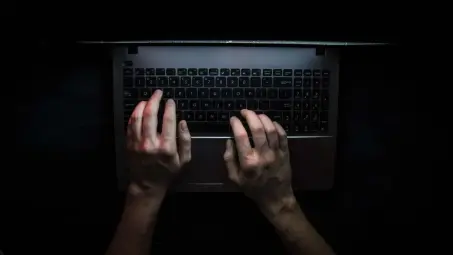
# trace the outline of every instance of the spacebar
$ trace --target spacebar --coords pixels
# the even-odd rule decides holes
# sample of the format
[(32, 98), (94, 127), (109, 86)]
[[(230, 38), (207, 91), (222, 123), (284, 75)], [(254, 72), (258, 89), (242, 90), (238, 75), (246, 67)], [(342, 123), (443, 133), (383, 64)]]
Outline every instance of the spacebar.
[(228, 122), (188, 122), (188, 124), (189, 130), (192, 136), (195, 135), (201, 135), (199, 134), (208, 135), (229, 135), (230, 133), (230, 127)]

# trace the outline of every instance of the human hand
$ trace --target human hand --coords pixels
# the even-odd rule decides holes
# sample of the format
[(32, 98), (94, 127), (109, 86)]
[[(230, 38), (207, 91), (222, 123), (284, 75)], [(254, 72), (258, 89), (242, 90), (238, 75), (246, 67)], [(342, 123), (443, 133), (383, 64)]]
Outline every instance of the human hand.
[(294, 201), (293, 191), (291, 185), (291, 169), (286, 134), (284, 130), (277, 122), (272, 122), (265, 114), (256, 115), (253, 111), (247, 110), (242, 110), (241, 115), (245, 118), (250, 129), (254, 145), (252, 149), (246, 130), (238, 118), (233, 117), (229, 120), (233, 131), (236, 145), (235, 147), (232, 140), (228, 140), (224, 157), (228, 171), (229, 180), (230, 179), (243, 189), (245, 194), (254, 200), (259, 205), (261, 209), (274, 211), (280, 208), (288, 201)]
[[(127, 132), (127, 146), (131, 169), (131, 183), (134, 191), (140, 191), (150, 189), (157, 190), (165, 192), (172, 179), (180, 170), (183, 165), (191, 160), (191, 136), (185, 121), (180, 121), (177, 126), (175, 103), (171, 98), (166, 103), (163, 118), (162, 133), (157, 133), (159, 107), (162, 96), (162, 90), (156, 90), (149, 100), (140, 102), (135, 108), (129, 120)], [(179, 148), (177, 148), (176, 133), (176, 129), (178, 129)]]

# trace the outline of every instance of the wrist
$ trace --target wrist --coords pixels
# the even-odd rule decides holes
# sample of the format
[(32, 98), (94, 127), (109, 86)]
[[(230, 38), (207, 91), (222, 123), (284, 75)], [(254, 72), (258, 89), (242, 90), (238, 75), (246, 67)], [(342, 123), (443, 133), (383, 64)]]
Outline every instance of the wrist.
[(278, 200), (270, 201), (264, 203), (259, 206), (264, 215), (271, 221), (280, 217), (283, 215), (291, 214), (296, 212), (301, 209), (300, 208), (295, 197), (294, 197), (293, 193), (280, 197)]
[(160, 204), (164, 198), (167, 190), (167, 188), (163, 186), (158, 186), (145, 183), (141, 183), (139, 184), (135, 182), (133, 182), (128, 185), (127, 201), (143, 201), (148, 203), (152, 201), (154, 205), (155, 204), (158, 203)]

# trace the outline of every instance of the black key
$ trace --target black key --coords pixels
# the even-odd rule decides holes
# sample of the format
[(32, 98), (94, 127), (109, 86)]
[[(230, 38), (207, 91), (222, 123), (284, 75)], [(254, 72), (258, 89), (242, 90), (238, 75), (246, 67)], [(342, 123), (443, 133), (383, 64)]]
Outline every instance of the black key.
[(190, 87), (191, 85), (191, 77), (181, 77), (181, 86), (184, 87)]
[(281, 111), (284, 110), (292, 110), (292, 103), (291, 101), (281, 100), (277, 100), (275, 101), (271, 101), (270, 105), (270, 109), (273, 110)]
[(315, 111), (318, 111), (320, 109), (320, 105), (319, 100), (313, 100), (311, 103), (311, 109)]
[(176, 75), (176, 69), (174, 68), (167, 68), (166, 71), (166, 75), (171, 76)]
[(126, 87), (133, 87), (133, 78), (131, 77), (124, 77), (123, 80), (123, 86)]
[(214, 77), (204, 77), (204, 87), (214, 87)]
[(241, 69), (241, 76), (250, 76), (251, 72), (251, 70), (249, 69)]
[(146, 77), (146, 86), (149, 87), (153, 87), (157, 86), (157, 78), (155, 77)]
[(271, 120), (279, 122), (282, 121), (282, 116), (281, 112), (277, 111), (270, 111), (266, 114)]
[(143, 99), (149, 99), (151, 95), (151, 91), (149, 89), (145, 88), (139, 90), (140, 92), (140, 93), (139, 97)]
[(262, 80), (262, 86), (265, 87), (272, 87), (272, 78), (270, 77), (263, 77)]
[(292, 89), (280, 89), (279, 92), (279, 98), (283, 99), (287, 99), (292, 97), (292, 91), (293, 93)]
[(195, 120), (198, 121), (205, 121), (206, 119), (206, 112), (201, 111), (197, 111), (195, 114)]
[(302, 78), (294, 78), (294, 87), (302, 87)]
[(189, 109), (192, 110), (199, 110), (200, 106), (200, 104), (199, 100), (190, 100), (189, 105)]
[(320, 120), (323, 121), (328, 121), (328, 113), (327, 111), (323, 111), (321, 112), (320, 113)]
[(267, 89), (263, 88), (257, 88), (256, 91), (256, 97), (260, 99), (264, 99), (267, 98)]
[(240, 69), (231, 69), (231, 75), (234, 76), (239, 76), (240, 74)]
[(132, 112), (137, 104), (139, 102), (136, 100), (125, 99), (124, 102), (124, 109), (128, 111), (128, 112)]
[(310, 110), (310, 102), (307, 100), (303, 102), (302, 105), (303, 110)]
[(309, 90), (303, 90), (303, 99), (305, 100), (309, 100), (311, 97), (311, 91)]
[(146, 68), (145, 70), (145, 74), (148, 76), (156, 75), (155, 69), (153, 68)]
[(321, 132), (328, 132), (328, 122), (323, 122), (325, 121), (321, 122), (320, 121), (319, 130)]
[(234, 88), (233, 91), (233, 97), (236, 98), (243, 98), (244, 96), (244, 89), (240, 88)]
[(274, 79), (273, 77), (274, 86), (277, 87), (292, 87), (292, 78), (286, 77), (275, 77)]
[(328, 110), (329, 106), (329, 95), (327, 90), (323, 90), (322, 92), (321, 101), (321, 106), (323, 110)]
[(240, 110), (245, 109), (247, 108), (246, 104), (246, 100), (236, 100), (235, 107), (236, 110)]
[(234, 101), (230, 100), (226, 100), (225, 102), (224, 100), (224, 110), (234, 110), (235, 108)]
[(300, 89), (295, 89), (294, 92), (294, 98), (297, 99), (301, 99), (302, 97), (302, 90)]
[(173, 98), (174, 96), (174, 88), (164, 88), (163, 91), (163, 97), (166, 98)]
[(294, 100), (293, 104), (293, 108), (294, 110), (298, 110), (302, 109), (302, 102), (297, 100)]
[(233, 96), (233, 92), (231, 88), (222, 88), (221, 91), (221, 97), (224, 98), (232, 98)]
[(313, 72), (313, 76), (317, 77), (321, 76), (321, 70), (317, 69), (314, 69)]
[(209, 98), (209, 89), (207, 88), (201, 88), (199, 89), (198, 90), (198, 97), (201, 98)]
[(322, 81), (322, 86), (325, 88), (329, 86), (330, 80), (329, 78), (323, 78)]
[(292, 76), (293, 74), (292, 69), (284, 69), (283, 72), (283, 76)]
[(212, 110), (213, 107), (212, 102), (211, 100), (202, 100), (201, 103), (201, 109), (204, 110)]
[(311, 122), (310, 125), (310, 131), (315, 132), (317, 132), (319, 129), (319, 123), (317, 122)]
[(199, 68), (198, 71), (198, 75), (203, 75), (201, 76), (208, 75), (208, 69), (206, 68)]
[(267, 88), (267, 95), (269, 99), (274, 99), (278, 97), (278, 89), (273, 88), (269, 88), (268, 90)]
[(163, 87), (168, 86), (168, 77), (159, 77), (157, 78), (158, 84), (158, 86)]
[(220, 98), (221, 94), (220, 96), (220, 89), (218, 88), (211, 88), (210, 91), (210, 98)]
[(311, 76), (312, 75), (312, 71), (309, 69), (304, 69), (303, 74), (305, 76)]
[(192, 77), (192, 87), (203, 87), (203, 77)]
[(261, 69), (252, 69), (252, 73), (251, 71), (252, 76), (261, 76)]
[(313, 89), (312, 92), (311, 98), (316, 100), (319, 99), (320, 99), (320, 90), (316, 89)]
[(264, 69), (263, 72), (263, 76), (272, 76), (272, 69)]
[(221, 100), (214, 100), (213, 103), (213, 107), (215, 110), (219, 110), (223, 109), (223, 101)]
[(293, 114), (293, 121), (297, 122), (301, 120), (301, 112), (299, 111), (294, 111)]
[(254, 98), (255, 96), (255, 89), (251, 88), (246, 88), (245, 91), (245, 97), (248, 98)]
[(306, 88), (311, 87), (311, 78), (304, 78), (303, 81), (303, 87)]
[(313, 79), (312, 83), (314, 88), (320, 88), (321, 84), (321, 80), (318, 78), (313, 78)]
[(179, 78), (174, 76), (170, 77), (169, 78), (169, 85), (172, 87), (177, 87), (179, 84)]
[(306, 123), (310, 122), (310, 112), (308, 111), (304, 111), (302, 112), (301, 121), (300, 119), (301, 123)]
[(135, 75), (138, 76), (143, 76), (145, 73), (145, 69), (143, 68), (135, 68)]
[(181, 98), (185, 98), (185, 89), (183, 88), (176, 88), (175, 91), (175, 98), (179, 99)]
[(184, 111), (183, 114), (183, 119), (187, 121), (193, 121), (195, 119), (194, 112), (192, 111)]
[(273, 76), (282, 76), (282, 69), (273, 69)]
[(207, 120), (210, 121), (217, 121), (217, 112), (213, 111), (209, 111), (208, 113), (207, 111)]
[(156, 68), (156, 75), (165, 75), (165, 68)]
[(254, 110), (258, 109), (258, 100), (247, 100), (247, 109)]
[(260, 100), (259, 103), (259, 109), (262, 110), (268, 110), (270, 106), (270, 101), (268, 100)]
[(330, 71), (325, 69), (323, 70), (322, 71), (322, 76), (326, 76), (326, 77), (330, 76)]
[(261, 78), (259, 77), (252, 77), (251, 80), (250, 85), (251, 83), (251, 87), (261, 87)]
[(177, 111), (175, 112), (176, 116), (177, 123), (182, 120), (182, 112), (181, 111)]
[(133, 69), (131, 68), (123, 68), (123, 76), (132, 76), (133, 74)]
[(124, 89), (123, 92), (123, 97), (125, 98), (132, 99), (136, 99), (138, 97), (138, 93), (137, 89), (130, 88), (132, 89)]
[(218, 120), (221, 121), (229, 121), (229, 112), (219, 112), (218, 115)]
[(295, 69), (294, 71), (294, 75), (297, 76), (302, 76), (302, 69)]
[(288, 123), (282, 122), (284, 123), (281, 123), (282, 128), (284, 129), (286, 133), (289, 133), (291, 131), (290, 126), (290, 124)]
[(319, 112), (317, 111), (312, 111), (310, 115), (310, 118), (311, 122), (318, 122), (319, 120)]
[(226, 85), (226, 78), (224, 77), (216, 77), (215, 80), (215, 87), (225, 87)]
[(135, 87), (145, 87), (145, 78), (143, 77), (136, 77), (135, 80)]
[(227, 86), (230, 87), (237, 87), (238, 85), (238, 78), (236, 77), (228, 77), (227, 80)]
[(208, 121), (206, 122), (196, 122), (188, 123), (189, 131), (190, 129), (191, 134), (200, 134), (200, 133), (204, 134), (208, 133), (209, 134), (230, 134), (229, 122), (212, 122)]
[(219, 73), (219, 69), (215, 68), (210, 68), (209, 71), (209, 75), (213, 76), (217, 76)]
[(178, 100), (177, 102), (177, 106), (178, 110), (185, 110), (189, 109), (189, 104), (188, 100)]
[(197, 75), (197, 69), (195, 68), (189, 68), (188, 71), (188, 75), (192, 76)]
[(225, 68), (221, 68), (223, 69), (220, 69), (220, 75), (225, 76), (229, 76), (230, 74), (230, 69)]
[(179, 76), (183, 76), (187, 75), (187, 69), (185, 68), (178, 68), (177, 72)]
[(250, 83), (250, 78), (248, 77), (240, 77), (239, 80), (239, 86), (242, 87), (249, 87)]
[(189, 98), (197, 98), (198, 92), (197, 94), (197, 89), (195, 88), (189, 88), (187, 89), (186, 90), (186, 97)]
[(311, 129), (310, 128), (310, 124), (308, 123), (302, 123), (300, 126), (301, 132), (304, 133), (310, 133)]

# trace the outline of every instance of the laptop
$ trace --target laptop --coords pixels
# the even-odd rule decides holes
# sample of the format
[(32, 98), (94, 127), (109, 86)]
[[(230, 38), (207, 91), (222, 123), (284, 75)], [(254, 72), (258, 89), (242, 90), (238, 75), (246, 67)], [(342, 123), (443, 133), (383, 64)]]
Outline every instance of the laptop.
[(238, 115), (240, 110), (245, 108), (265, 114), (282, 125), (288, 134), (291, 164), (293, 173), (293, 187), (297, 190), (329, 190), (333, 185), (335, 165), (339, 82), (339, 54), (338, 47), (345, 44), (337, 43), (303, 42), (225, 41), (148, 41), (146, 42), (115, 42), (113, 53), (113, 84), (117, 174), (119, 187), (124, 191), (128, 181), (128, 168), (125, 156), (125, 132), (128, 120), (136, 104), (142, 100), (147, 100), (156, 89), (162, 89), (164, 99), (172, 98), (176, 101), (178, 118), (187, 120), (192, 137), (192, 159), (174, 182), (172, 190), (184, 192), (219, 192), (238, 191), (237, 186), (228, 179), (223, 157), (226, 139), (233, 136), (228, 123), (230, 116)]

